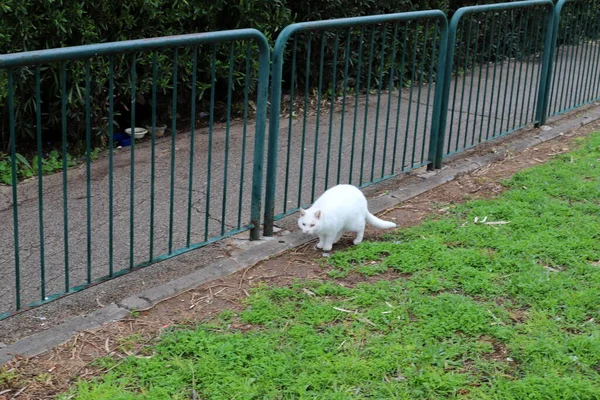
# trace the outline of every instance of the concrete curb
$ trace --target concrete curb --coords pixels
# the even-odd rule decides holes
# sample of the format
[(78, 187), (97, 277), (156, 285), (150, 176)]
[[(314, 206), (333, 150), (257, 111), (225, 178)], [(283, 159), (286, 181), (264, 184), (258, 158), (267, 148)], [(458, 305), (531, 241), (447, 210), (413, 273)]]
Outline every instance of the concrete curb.
[[(152, 307), (159, 302), (218, 278), (249, 267), (261, 261), (313, 240), (298, 231), (285, 236), (265, 239), (257, 242), (239, 255), (217, 261), (203, 268), (164, 284), (156, 286), (112, 304), (86, 315), (73, 318), (45, 331), (32, 335), (0, 349), (0, 365), (9, 361), (15, 356), (24, 356), (31, 357), (41, 354), (70, 340), (76, 333), (94, 328), (123, 318), (133, 310), (143, 311)], [(371, 213), (378, 213), (455, 179), (460, 175), (472, 172), (484, 166), (503, 159), (507, 154), (519, 152), (555, 138), (569, 131), (600, 119), (600, 108), (586, 110), (584, 116), (559, 121), (560, 125), (539, 131), (537, 135), (507, 142), (500, 151), (470, 158), (464, 158), (440, 170), (419, 174), (420, 181), (413, 183), (382, 196), (368, 200)]]

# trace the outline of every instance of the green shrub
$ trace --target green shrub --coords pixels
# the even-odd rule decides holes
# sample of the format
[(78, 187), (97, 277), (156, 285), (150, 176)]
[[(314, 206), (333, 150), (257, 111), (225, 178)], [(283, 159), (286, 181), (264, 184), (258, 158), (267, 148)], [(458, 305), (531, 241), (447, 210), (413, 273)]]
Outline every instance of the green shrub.
[[(133, 0), (126, 2), (103, 0), (0, 0), (0, 54), (144, 38), (252, 27), (262, 31), (272, 44), (283, 27), (293, 22), (434, 9), (441, 9), (450, 17), (457, 8), (475, 3), (491, 3), (493, 0), (276, 0), (200, 1), (178, 0)], [(40, 65), (40, 129), (46, 146), (49, 142), (60, 143), (64, 128), (70, 144), (80, 142), (86, 138), (86, 62), (82, 60), (65, 63), (66, 117), (63, 122), (61, 92), (61, 65)], [(535, 46), (532, 41), (542, 42), (543, 22), (535, 26), (541, 14), (536, 10), (525, 15), (515, 12), (512, 20), (501, 18), (502, 13), (474, 18), (480, 29), (469, 37), (459, 36), (457, 48), (478, 48), (470, 61), (463, 52), (456, 60), (459, 72), (472, 67), (477, 62), (540, 54), (543, 46)], [(89, 60), (91, 121), (93, 145), (105, 144), (109, 126), (114, 123), (115, 129), (121, 130), (130, 124), (132, 54), (114, 57), (114, 119), (109, 121), (109, 57), (97, 57)], [(397, 57), (395, 76), (390, 80), (390, 69), (393, 57), (389, 49), (381, 56), (381, 36), (385, 35), (389, 47), (394, 25), (376, 26), (370, 81), (371, 87), (378, 87), (380, 76), (386, 86), (398, 87), (416, 81), (424, 83), (429, 80), (428, 65), (433, 65), (431, 46), (437, 39), (433, 25), (411, 23), (408, 30), (407, 41), (398, 44), (397, 54), (406, 53), (409, 58), (416, 47), (417, 62), (414, 68), (408, 58), (403, 70)], [(232, 112), (239, 112), (246, 82), (252, 95), (255, 91), (257, 76), (256, 47), (247, 48), (248, 43), (238, 42), (230, 48), (228, 44), (217, 46), (215, 61), (215, 121), (224, 119), (228, 92), (229, 59), (233, 55)], [(324, 95), (339, 93), (344, 74), (344, 52), (349, 46), (350, 64), (346, 77), (349, 88), (360, 78), (363, 91), (366, 85), (370, 29), (365, 29), (363, 54), (359, 55), (360, 29), (353, 29), (348, 43), (346, 30), (337, 31), (339, 47), (335, 65), (335, 33), (325, 33), (322, 86)], [(18, 150), (31, 160), (31, 144), (37, 133), (36, 70), (34, 66), (17, 69), (13, 72), (15, 89), (14, 108)], [(156, 52), (157, 98), (155, 104), (159, 123), (170, 123), (173, 106), (173, 49)], [(136, 89), (136, 126), (147, 124), (151, 112), (154, 53), (135, 53)], [(306, 60), (309, 42), (312, 50), (309, 63), (296, 63), (296, 87), (302, 91), (307, 83), (311, 90), (319, 85), (321, 32), (309, 37), (298, 37), (297, 60)], [(178, 50), (177, 106), (179, 127), (184, 129), (189, 117), (192, 92), (192, 48)], [(196, 95), (197, 113), (208, 113), (211, 82), (211, 60), (213, 49), (209, 46), (201, 46), (198, 51)], [(580, 33), (572, 34), (571, 25), (581, 25), (586, 11), (600, 12), (591, 0), (587, 0), (580, 5), (567, 7), (561, 25), (559, 43), (577, 43), (584, 39)], [(8, 152), (9, 136), (9, 116), (7, 100), (7, 72), (0, 69), (0, 151)], [(284, 90), (289, 90), (291, 82), (291, 45), (289, 43), (284, 68)], [(485, 53), (491, 42), (503, 44), (498, 57), (495, 50)], [(250, 51), (250, 75), (246, 76), (246, 51)], [(490, 41), (490, 34), (499, 35), (500, 40)], [(421, 51), (426, 37), (429, 51)], [(356, 67), (360, 59), (364, 66), (360, 72)], [(420, 72), (420, 62), (424, 60), (425, 70)], [(507, 23), (493, 25), (500, 20)], [(334, 72), (336, 84), (333, 88)]]
[[(107, 0), (85, 1), (61, 0), (8, 0), (0, 2), (0, 54), (144, 38), (252, 27), (261, 30), (270, 38), (291, 21), (289, 10), (283, 0), (264, 1), (245, 0), (234, 3), (225, 0), (203, 1), (132, 0), (127, 2), (116, 2)], [(19, 145), (36, 136), (35, 67), (25, 67), (14, 71), (15, 93), (15, 121)], [(85, 133), (85, 61), (65, 62), (67, 105), (67, 132), (70, 141), (82, 140)], [(40, 71), (43, 137), (58, 139), (62, 128), (61, 113), (61, 70), (59, 65), (42, 65)], [(108, 124), (108, 101), (109, 58), (101, 57), (90, 59), (92, 123), (96, 139), (106, 135)], [(167, 119), (172, 97), (173, 55), (172, 50), (157, 52), (157, 114)], [(119, 111), (130, 104), (131, 72), (133, 55), (114, 57), (115, 110)], [(137, 54), (137, 99), (151, 99), (153, 53)], [(189, 104), (191, 92), (192, 49), (181, 49), (179, 53), (178, 102)], [(198, 53), (197, 100), (206, 101), (205, 91), (210, 87), (211, 49), (205, 46)], [(0, 131), (0, 142), (6, 150), (9, 137), (8, 127), (7, 80), (6, 70), (0, 73), (0, 105), (3, 114)], [(233, 85), (233, 93), (243, 92), (244, 80), (239, 71), (245, 71), (246, 57), (246, 43), (234, 44), (234, 68), (236, 73)], [(228, 78), (230, 49), (228, 45), (218, 47), (216, 58), (216, 79), (219, 85)], [(218, 100), (224, 101), (227, 91), (217, 90)], [(256, 73), (250, 78), (253, 85)]]

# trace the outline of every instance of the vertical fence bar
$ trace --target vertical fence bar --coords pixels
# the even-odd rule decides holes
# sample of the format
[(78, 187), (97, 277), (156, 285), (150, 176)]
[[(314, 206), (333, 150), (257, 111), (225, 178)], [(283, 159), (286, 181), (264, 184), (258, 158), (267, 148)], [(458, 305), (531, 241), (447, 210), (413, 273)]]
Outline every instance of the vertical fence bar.
[[(536, 24), (531, 23), (531, 32), (525, 31), (524, 36), (528, 43), (529, 47), (527, 53), (527, 63), (525, 71), (525, 75), (524, 79), (525, 85), (525, 90), (523, 90), (521, 105), (521, 109), (519, 121), (519, 125), (522, 126), (523, 124), (523, 116), (525, 110), (529, 111), (530, 104), (526, 105), (526, 98), (528, 103), (531, 98), (530, 94), (531, 90), (527, 91), (527, 83), (530, 82), (530, 86), (533, 82), (529, 80), (529, 73), (532, 55), (536, 56), (532, 51), (532, 43), (537, 43), (537, 35), (539, 31), (539, 24), (536, 28)], [(535, 38), (533, 41), (528, 38), (534, 37), (533, 31), (535, 31)]]
[(21, 295), (20, 272), (19, 234), (18, 201), (17, 184), (18, 184), (16, 152), (15, 115), (14, 117), (14, 82), (13, 69), (7, 70), (8, 98), (9, 125), (11, 162), (11, 175), (12, 197), (13, 221), (14, 252), (15, 264), (15, 298), (16, 310), (21, 310)]
[(369, 98), (371, 87), (371, 78), (372, 70), (373, 56), (375, 33), (375, 29), (374, 26), (371, 30), (370, 45), (367, 78), (367, 85), (365, 97), (365, 110), (364, 114), (363, 135), (361, 157), (360, 171), (359, 186), (362, 186), (363, 182), (364, 166), (364, 160), (365, 156), (367, 131), (368, 116), (369, 102)]
[[(424, 41), (423, 55), (419, 69), (418, 90), (417, 100), (416, 105), (416, 112), (415, 125), (413, 137), (413, 144), (411, 160), (410, 168), (415, 165), (415, 158), (417, 146), (417, 138), (420, 115), (419, 114), (421, 103), (421, 97), (422, 91), (425, 62), (427, 51), (427, 47), (429, 27), (429, 21), (427, 20), (424, 27)], [(423, 141), (424, 146), (425, 141)], [(415, 45), (416, 47), (416, 40)], [(411, 93), (412, 96), (412, 90)]]
[(574, 33), (574, 29), (569, 29), (567, 33), (565, 40), (567, 48), (566, 56), (562, 56), (565, 60), (562, 66), (563, 67), (562, 82), (560, 93), (560, 98), (559, 109), (564, 109), (568, 108), (568, 103), (565, 103), (565, 88), (568, 97), (568, 91), (569, 91), (567, 83), (568, 79), (568, 75), (571, 70), (573, 60), (572, 53), (572, 48), (570, 45)]
[(251, 77), (250, 74), (250, 65), (251, 47), (249, 43), (247, 44), (246, 55), (245, 80), (244, 97), (244, 106), (242, 144), (242, 153), (240, 165), (240, 188), (238, 202), (238, 216), (237, 229), (241, 229), (243, 193), (244, 184), (245, 168), (246, 152), (248, 116), (249, 85)]
[[(574, 3), (579, 6), (578, 15), (578, 19), (576, 24), (577, 30), (575, 34), (575, 42), (573, 45), (575, 48), (575, 55), (572, 59), (572, 62), (570, 72), (571, 81), (569, 94), (568, 99), (568, 103), (571, 108), (574, 104), (574, 100), (573, 96), (578, 90), (577, 83), (579, 74), (580, 74), (582, 64), (580, 58), (580, 54), (581, 46), (580, 42), (581, 28), (581, 21), (582, 17), (581, 8), (583, 8), (583, 2)], [(577, 70), (577, 74), (574, 74), (575, 70)], [(579, 65), (577, 69), (575, 64)]]
[[(562, 100), (564, 100), (565, 108), (569, 108), (569, 100), (570, 96), (573, 91), (572, 83), (574, 66), (578, 48), (570, 44), (576, 40), (576, 36), (577, 34), (576, 29), (570, 29), (571, 34), (570, 39), (567, 43), (569, 53), (568, 60), (568, 65), (566, 71), (563, 82), (563, 92), (564, 96)], [(574, 7), (580, 4), (577, 2), (573, 3)]]
[[(434, 32), (432, 40), (432, 56), (429, 65), (428, 75), (427, 82), (427, 97), (425, 109), (426, 109), (424, 125), (424, 133), (426, 132), (429, 122), (429, 111), (431, 96), (431, 91), (433, 84), (433, 68), (435, 60), (437, 56), (438, 48), (437, 43), (439, 24), (439, 20), (434, 21)], [(426, 133), (425, 133), (423, 139), (421, 155), (421, 163), (425, 163), (425, 148), (427, 140), (426, 139)], [(427, 158), (429, 169), (433, 158)], [(431, 137), (430, 142), (431, 144)]]
[(216, 73), (216, 61), (217, 45), (212, 45), (211, 62), (211, 79), (210, 100), (209, 123), (208, 151), (207, 164), (207, 181), (206, 194), (205, 217), (205, 224), (204, 241), (208, 241), (209, 229), (210, 210), (211, 190), (211, 174), (213, 142), (214, 109), (215, 99)]
[(335, 36), (334, 51), (333, 67), (333, 71), (331, 87), (331, 99), (330, 110), (329, 127), (327, 147), (327, 157), (326, 161), (325, 182), (324, 187), (326, 191), (328, 187), (329, 177), (330, 162), (331, 150), (331, 143), (335, 109), (336, 91), (337, 64), (339, 47), (339, 35), (336, 30)]
[(308, 104), (309, 88), (310, 82), (309, 80), (310, 76), (310, 72), (312, 44), (312, 34), (308, 34), (308, 40), (307, 53), (305, 69), (305, 79), (304, 102), (303, 125), (301, 148), (300, 168), (300, 172), (298, 190), (298, 200), (297, 207), (301, 207), (302, 203), (302, 188), (304, 172), (304, 162), (306, 139), (306, 133), (308, 110)]
[(359, 46), (357, 60), (357, 74), (355, 86), (354, 118), (353, 124), (353, 128), (351, 148), (350, 163), (349, 178), (348, 183), (352, 184), (354, 165), (355, 148), (356, 138), (356, 133), (358, 113), (359, 100), (360, 90), (360, 85), (362, 69), (363, 47), (364, 32), (365, 30), (364, 26), (360, 26)]
[[(188, 175), (187, 224), (186, 235), (186, 247), (189, 247), (191, 242), (191, 220), (192, 202), (194, 182), (195, 143), (196, 118), (197, 88), (197, 71), (198, 51), (198, 47), (194, 45), (192, 57), (192, 74), (191, 105), (190, 116), (191, 114), (190, 141), (189, 170)], [(242, 171), (244, 163), (242, 160)], [(239, 193), (242, 193), (241, 188)]]
[[(469, 135), (470, 113), (472, 109), (471, 107), (473, 95), (474, 80), (476, 73), (475, 69), (476, 63), (479, 40), (479, 35), (480, 25), (478, 21), (476, 24), (474, 39), (474, 47), (472, 51), (473, 54), (471, 59), (467, 56), (465, 60), (465, 76), (467, 72), (470, 74), (471, 80), (469, 88), (466, 123), (465, 124), (463, 148), (467, 148), (468, 137)], [(473, 21), (473, 14), (470, 18), (469, 38), (470, 40)], [(471, 48), (471, 41), (469, 40), (467, 46), (467, 53)], [(463, 94), (464, 92), (464, 85), (467, 79), (463, 79)], [(476, 112), (477, 104), (476, 104), (474, 113), (476, 118)], [(464, 95), (461, 99), (462, 103), (464, 103)]]
[(46, 279), (45, 256), (44, 222), (43, 189), (43, 164), (42, 141), (41, 110), (41, 92), (40, 67), (36, 66), (35, 71), (36, 93), (35, 97), (36, 105), (36, 133), (37, 155), (38, 187), (38, 215), (40, 246), (40, 293), (41, 301), (45, 301), (46, 293), (45, 283)]
[(230, 130), (232, 94), (234, 53), (233, 42), (230, 46), (229, 68), (228, 75), (227, 109), (226, 121), (225, 144), (225, 148), (224, 150), (225, 154), (223, 170), (223, 185), (222, 202), (221, 225), (221, 235), (223, 235), (225, 231), (225, 223), (227, 204), (227, 189), (229, 157), (230, 137)]
[(286, 165), (284, 194), (283, 207), (284, 212), (287, 211), (289, 179), (290, 166), (291, 144), (293, 125), (294, 105), (296, 73), (297, 42), (297, 37), (295, 36), (293, 40), (292, 61), (292, 75), (290, 85), (290, 95), (289, 118), (288, 128), (287, 145)]
[[(500, 102), (500, 98), (502, 91), (503, 76), (506, 53), (506, 50), (508, 46), (508, 42), (506, 38), (501, 36), (503, 31), (505, 36), (508, 31), (509, 26), (508, 21), (509, 19), (508, 14), (510, 11), (509, 9), (505, 15), (504, 13), (504, 30), (500, 30), (500, 40), (502, 40), (501, 49), (501, 57), (502, 61), (500, 64), (500, 71), (499, 76), (498, 91), (496, 99), (496, 105), (495, 110), (494, 123), (491, 138), (495, 137), (497, 131), (498, 115), (501, 105), (505, 105), (505, 101)], [(506, 99), (506, 84), (505, 86), (504, 95)], [(501, 118), (504, 114), (503, 112), (500, 115)], [(502, 122), (500, 125), (502, 126)]]
[(92, 234), (91, 199), (92, 195), (91, 194), (91, 106), (90, 102), (91, 92), (91, 84), (90, 61), (86, 59), (85, 68), (85, 90), (86, 96), (85, 100), (86, 116), (86, 170), (86, 231), (87, 275), (87, 283), (91, 285), (92, 279)]
[(174, 194), (175, 172), (175, 163), (176, 139), (177, 133), (176, 129), (177, 113), (177, 100), (178, 78), (178, 50), (176, 47), (173, 52), (173, 73), (172, 77), (173, 91), (172, 106), (171, 141), (170, 173), (170, 187), (169, 210), (169, 226), (168, 249), (168, 253), (171, 254), (173, 249), (173, 235), (174, 213)]
[[(460, 98), (460, 104), (459, 115), (456, 139), (456, 150), (459, 150), (460, 139), (463, 115), (463, 108), (465, 101), (465, 93), (466, 85), (468, 78), (467, 74), (470, 70), (469, 65), (471, 46), (471, 42), (473, 26), (473, 20), (472, 15), (469, 15), (468, 28), (465, 57), (464, 63), (462, 85), (461, 93)], [(467, 110), (471, 109), (470, 108), (470, 100), (467, 106)], [(463, 147), (466, 147), (466, 134), (464, 142)], [(469, 117), (467, 114), (467, 125)], [(473, 77), (472, 73), (470, 77)], [(472, 81), (471, 84), (472, 87)]]
[[(109, 276), (113, 278), (114, 270), (114, 242), (113, 238), (114, 232), (114, 204), (113, 200), (114, 184), (113, 180), (114, 170), (114, 162), (113, 158), (114, 148), (114, 134), (113, 130), (114, 112), (114, 57), (110, 57), (109, 66), (109, 88), (108, 92), (109, 100), (109, 117), (108, 126), (109, 144), (108, 143), (109, 156), (109, 225)], [(132, 137), (134, 133), (132, 132)]]
[[(470, 55), (471, 49), (471, 42), (473, 26), (473, 15), (469, 15), (468, 18), (467, 42), (462, 44), (466, 46), (464, 65), (462, 72), (463, 76), (462, 79), (462, 86), (460, 98), (460, 107), (457, 132), (456, 135), (456, 140), (455, 151), (459, 151), (460, 136), (462, 131), (461, 127), (463, 115), (463, 106), (465, 103), (465, 89), (469, 74), (471, 78), (471, 82), (469, 86), (469, 100), (467, 106), (467, 112), (464, 141), (462, 147), (462, 148), (466, 148), (467, 144), (469, 117), (469, 111), (471, 107), (472, 91), (474, 75), (471, 70), (469, 63), (471, 59)], [(476, 47), (472, 50), (473, 56), (473, 61), (476, 57)], [(478, 35), (475, 35), (475, 43), (477, 44)], [(477, 29), (479, 28), (479, 24), (477, 24)]]
[[(470, 144), (472, 147), (475, 143), (475, 141), (477, 122), (477, 118), (478, 114), (480, 97), (481, 89), (481, 82), (483, 69), (485, 49), (485, 36), (481, 38), (482, 44), (480, 59), (479, 64), (479, 71), (477, 89), (477, 93), (475, 103), (476, 104), (475, 109), (473, 125), (473, 130)], [(487, 28), (488, 22), (488, 16), (486, 13), (483, 26)], [(487, 89), (487, 76), (486, 78), (486, 83), (484, 91), (484, 100), (485, 98), (485, 92)], [(478, 25), (478, 31), (477, 40), (479, 43), (479, 36), (480, 30)], [(483, 115), (481, 119), (483, 120)]]
[(61, 118), (62, 124), (61, 128), (62, 134), (62, 167), (63, 189), (63, 228), (64, 250), (64, 271), (65, 275), (64, 279), (65, 285), (65, 292), (68, 292), (70, 287), (69, 274), (69, 236), (68, 219), (68, 194), (67, 185), (68, 177), (67, 173), (68, 165), (67, 140), (67, 100), (66, 77), (66, 68), (65, 63), (61, 63), (60, 72), (61, 96)]
[(398, 24), (394, 22), (394, 27), (392, 39), (392, 57), (391, 61), (388, 85), (388, 94), (385, 129), (383, 155), (382, 159), (381, 174), (381, 178), (383, 178), (385, 174), (385, 166), (386, 162), (387, 150), (389, 131), (389, 127), (391, 108), (394, 81), (395, 73), (396, 52), (397, 44)]
[[(525, 95), (526, 90), (522, 89), (521, 83), (523, 76), (523, 65), (525, 61), (530, 55), (529, 51), (526, 50), (527, 46), (527, 43), (531, 43), (528, 34), (531, 16), (531, 10), (527, 9), (523, 13), (525, 21), (523, 30), (519, 29), (519, 41), (520, 45), (519, 48), (520, 52), (519, 63), (519, 76), (517, 86), (517, 93), (515, 97), (515, 110), (513, 122), (513, 129), (522, 126), (522, 113), (525, 106), (525, 96), (520, 96), (521, 92)], [(528, 61), (525, 71), (524, 87), (526, 88), (527, 84), (527, 69), (529, 65)], [(517, 126), (518, 117), (517, 117), (519, 109), (519, 97), (521, 100), (520, 105), (521, 113), (521, 117)]]
[[(149, 263), (154, 259), (154, 218), (155, 214), (154, 210), (155, 204), (155, 158), (156, 148), (155, 137), (157, 113), (156, 107), (157, 93), (158, 68), (157, 64), (158, 60), (157, 50), (153, 52), (152, 70), (152, 119), (151, 123), (152, 127), (151, 138), (151, 157), (150, 206), (150, 231), (149, 238), (150, 236), (149, 251)], [(134, 136), (130, 140), (135, 141)]]
[[(135, 256), (134, 251), (135, 247), (135, 140), (132, 136), (130, 148), (131, 148), (130, 152), (130, 225), (129, 229), (130, 233), (129, 244), (130, 242), (129, 255), (129, 270), (133, 269), (135, 264)], [(130, 105), (131, 113), (130, 128), (133, 132), (135, 128), (136, 108), (136, 98), (137, 76), (136, 72), (137, 62), (136, 54), (132, 55), (131, 78), (131, 96)]]
[(553, 17), (554, 21), (552, 33), (551, 57), (551, 62), (549, 66), (549, 78), (547, 82), (546, 94), (546, 98), (544, 101), (543, 107), (546, 111), (542, 113), (542, 117), (540, 121), (541, 126), (545, 121), (545, 114), (550, 113), (550, 99), (553, 103), (552, 108), (552, 114), (556, 109), (558, 97), (556, 92), (557, 84), (557, 78), (559, 74), (559, 69), (562, 70), (564, 61), (561, 58), (560, 69), (558, 66), (559, 57), (556, 51), (557, 43), (557, 35), (559, 27), (559, 16), (560, 10), (563, 6), (564, 2), (558, 1), (554, 9), (554, 13)]
[[(531, 110), (532, 118), (536, 116), (536, 104), (537, 100), (538, 92), (533, 85), (534, 79), (538, 79), (539, 83), (537, 84), (542, 84), (542, 81), (540, 80), (541, 72), (541, 68), (538, 68), (537, 74), (535, 71), (532, 71), (532, 77), (529, 90), (534, 93), (533, 98), (533, 109)], [(538, 54), (541, 50), (539, 38), (539, 19), (538, 22), (538, 32), (536, 32), (535, 41), (534, 54)], [(531, 99), (531, 95), (528, 103), (527, 120), (531, 117), (529, 116), (530, 112), (531, 104), (530, 105)], [(549, 66), (551, 68), (553, 63), (551, 62)]]
[(321, 114), (321, 103), (323, 83), (324, 54), (325, 50), (325, 40), (326, 36), (323, 32), (321, 35), (320, 55), (319, 70), (318, 81), (317, 102), (316, 119), (315, 136), (314, 147), (313, 168), (312, 179), (311, 198), (311, 202), (314, 202), (315, 196), (315, 187), (316, 183), (319, 142), (319, 134)]
[[(456, 26), (451, 26), (450, 33), (453, 37), (449, 38), (448, 44), (450, 47), (447, 57), (448, 61), (446, 69), (448, 71), (446, 76), (444, 85), (448, 85), (448, 91), (452, 82), (452, 78), (455, 42), (456, 42), (456, 34), (458, 30), (458, 22), (464, 27), (461, 30), (460, 42), (462, 43), (465, 35), (464, 20), (460, 19), (461, 20), (456, 19)], [(451, 113), (450, 125), (447, 140), (448, 144), (446, 152), (450, 154), (450, 149), (452, 145), (452, 135), (454, 123), (456, 102), (458, 85), (458, 78), (453, 86), (454, 86)], [(462, 44), (458, 49), (456, 68), (456, 72), (455, 73), (457, 77), (459, 76), (459, 65), (461, 58)], [(439, 132), (445, 134), (445, 123), (446, 117), (442, 114), (443, 128), (444, 130)], [(449, 100), (448, 98), (449, 92), (448, 95), (444, 95), (446, 107), (447, 107)]]
[(344, 66), (344, 72), (342, 101), (342, 105), (340, 125), (339, 150), (338, 148), (338, 163), (336, 184), (340, 183), (342, 159), (344, 132), (345, 113), (346, 107), (347, 83), (350, 54), (351, 29), (348, 28), (345, 42), (346, 44)]
[[(512, 54), (512, 57), (509, 57), (509, 63), (511, 59), (513, 59), (512, 78), (511, 88), (510, 93), (510, 100), (508, 104), (507, 126), (506, 131), (509, 131), (511, 128), (510, 122), (513, 109), (512, 108), (513, 104), (515, 84), (517, 69), (516, 65), (517, 61), (518, 53), (521, 48), (521, 43), (520, 39), (521, 27), (520, 29), (521, 17), (515, 24), (514, 15), (514, 10), (513, 12), (513, 22), (512, 27), (513, 33), (513, 37), (515, 37), (515, 29), (517, 30), (516, 34), (516, 38), (517, 46), (516, 54)], [(514, 119), (513, 122), (514, 125)]]
[(385, 62), (385, 53), (386, 39), (386, 30), (384, 26), (381, 30), (381, 47), (379, 73), (377, 98), (376, 113), (374, 132), (374, 138), (372, 155), (370, 181), (374, 181), (374, 175), (376, 154), (378, 134), (379, 120), (380, 112), (381, 96), (381, 92), (383, 85), (383, 74)]
[[(489, 76), (489, 70), (492, 51), (493, 46), (492, 45), (494, 34), (496, 18), (492, 18), (491, 27), (488, 29), (486, 29), (486, 33), (488, 33), (489, 39), (487, 55), (487, 61), (484, 55), (486, 50), (482, 51), (481, 64), (485, 63), (486, 72), (485, 77), (484, 92), (483, 96), (484, 102), (482, 109), (482, 117), (480, 122), (478, 142), (481, 142), (482, 140), (484, 128), (484, 119), (486, 106), (485, 101), (487, 101), (488, 88)], [(488, 114), (488, 124), (491, 118)], [(492, 82), (492, 87), (493, 89), (494, 82)], [(491, 101), (490, 100), (490, 111), (491, 109)], [(486, 26), (487, 28), (487, 21)]]
[[(409, 24), (407, 21), (404, 26), (402, 50), (402, 55), (401, 59), (399, 83), (398, 92), (398, 103), (396, 113), (396, 124), (394, 138), (394, 144), (391, 169), (390, 175), (394, 173), (397, 156), (397, 150), (398, 138), (400, 123), (400, 114), (402, 103), (402, 92), (404, 88), (405, 66), (407, 48), (408, 36), (408, 30)], [(401, 165), (400, 169), (401, 171), (403, 167)]]
[[(560, 99), (558, 105), (558, 109), (562, 109), (566, 108), (564, 100), (565, 90), (567, 80), (567, 77), (570, 70), (569, 66), (572, 60), (571, 48), (569, 45), (573, 30), (568, 30), (566, 34), (565, 42), (567, 47), (566, 52), (563, 52), (562, 59), (564, 60), (561, 65), (562, 78), (559, 78), (562, 83), (560, 91)], [(557, 98), (558, 101), (558, 95)]]
[[(411, 76), (409, 90), (410, 90), (408, 104), (404, 146), (403, 150), (402, 163), (399, 169), (404, 172), (406, 169), (406, 157), (408, 149), (407, 148), (410, 127), (411, 113), (413, 98), (415, 76), (416, 72), (417, 54), (417, 48), (419, 29), (418, 30), (419, 25), (418, 20), (415, 27), (415, 34), (413, 44), (412, 64), (411, 69)], [(414, 150), (416, 143), (413, 141), (412, 145)]]

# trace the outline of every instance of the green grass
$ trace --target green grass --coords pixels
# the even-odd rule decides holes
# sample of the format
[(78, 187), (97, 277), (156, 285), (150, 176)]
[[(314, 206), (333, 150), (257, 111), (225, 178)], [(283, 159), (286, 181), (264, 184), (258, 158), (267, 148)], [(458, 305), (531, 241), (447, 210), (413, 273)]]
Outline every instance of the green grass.
[[(333, 280), (321, 282), (304, 282), (281, 288), (258, 287), (247, 301), (247, 308), (237, 315), (228, 310), (209, 323), (192, 330), (176, 329), (160, 337), (143, 352), (151, 358), (129, 358), (117, 365), (117, 360), (103, 359), (98, 362), (113, 370), (93, 382), (80, 382), (68, 393), (78, 399), (280, 399), (303, 398), (328, 399), (433, 399), (448, 398), (485, 399), (600, 399), (600, 179), (600, 134), (596, 134), (580, 143), (579, 149), (543, 165), (519, 173), (505, 183), (510, 189), (497, 199), (473, 201), (451, 208), (447, 217), (428, 220), (420, 226), (388, 234), (382, 242), (368, 242), (337, 253), (328, 260), (332, 278), (342, 278), (351, 272), (374, 276), (388, 270), (398, 271), (398, 279), (345, 287)], [(243, 333), (231, 328), (230, 322), (238, 320), (256, 327)], [(482, 222), (509, 222), (491, 225)]]

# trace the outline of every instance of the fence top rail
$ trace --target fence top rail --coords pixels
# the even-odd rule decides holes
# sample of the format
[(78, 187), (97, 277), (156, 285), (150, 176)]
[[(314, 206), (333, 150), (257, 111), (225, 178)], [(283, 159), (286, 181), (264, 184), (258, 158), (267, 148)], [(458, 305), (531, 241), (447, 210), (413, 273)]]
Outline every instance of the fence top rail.
[(459, 8), (454, 14), (451, 19), (450, 26), (455, 29), (459, 21), (466, 15), (486, 12), (495, 11), (499, 11), (528, 8), (542, 5), (547, 7), (550, 12), (554, 9), (554, 4), (552, 0), (526, 0), (524, 1), (518, 1), (492, 4), (469, 6)]
[(559, 0), (556, 2), (555, 9), (555, 14), (558, 16), (564, 7), (567, 3), (576, 3), (584, 1), (582, 0)]
[(197, 33), (153, 38), (122, 41), (84, 45), (7, 54), (0, 54), (0, 68), (10, 68), (43, 64), (54, 62), (77, 60), (109, 55), (122, 54), (166, 48), (170, 48), (227, 42), (248, 39), (256, 41), (262, 54), (270, 54), (270, 49), (267, 39), (259, 30), (251, 29), (244, 29)]
[(284, 47), (288, 39), (298, 32), (319, 31), (329, 29), (334, 29), (377, 24), (383, 23), (398, 22), (427, 19), (438, 19), (442, 25), (442, 31), (447, 27), (447, 19), (445, 13), (440, 10), (426, 10), (424, 11), (418, 11), (399, 13), (375, 15), (315, 21), (296, 23), (286, 26), (279, 35), (275, 44), (275, 48)]

